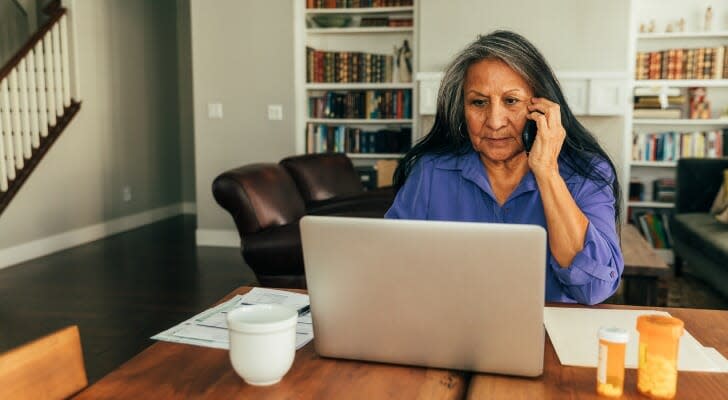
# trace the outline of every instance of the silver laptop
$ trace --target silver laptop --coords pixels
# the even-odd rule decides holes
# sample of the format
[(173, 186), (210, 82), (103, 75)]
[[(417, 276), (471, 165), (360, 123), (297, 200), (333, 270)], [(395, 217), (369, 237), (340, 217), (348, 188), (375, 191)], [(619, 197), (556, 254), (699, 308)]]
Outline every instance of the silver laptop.
[(300, 222), (306, 278), (312, 311), (316, 352), (322, 356), (471, 371), (527, 376), (541, 376), (543, 368), (544, 335), (543, 318), (546, 253), (546, 232), (541, 226), (525, 225), (306, 216)]

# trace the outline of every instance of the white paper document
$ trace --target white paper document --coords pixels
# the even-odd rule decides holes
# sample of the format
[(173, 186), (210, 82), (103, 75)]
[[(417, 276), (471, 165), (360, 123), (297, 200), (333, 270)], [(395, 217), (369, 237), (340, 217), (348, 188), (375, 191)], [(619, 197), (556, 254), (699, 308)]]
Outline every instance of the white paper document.
[[(223, 349), (229, 349), (229, 339), (226, 318), (227, 312), (240, 306), (255, 304), (279, 304), (302, 310), (306, 310), (309, 305), (308, 295), (286, 291), (256, 287), (244, 295), (237, 295), (230, 300), (207, 310), (183, 322), (152, 337), (151, 339)], [(296, 349), (301, 348), (313, 339), (312, 321), (310, 312), (304, 311), (299, 317), (296, 329)]]
[[(638, 361), (638, 347), (639, 335), (636, 329), (636, 321), (638, 316), (646, 314), (653, 314), (670, 315), (665, 312), (650, 310), (623, 310), (545, 307), (544, 312), (544, 324), (559, 359), (562, 365), (586, 367), (596, 367), (598, 359), (598, 331), (601, 326), (625, 329), (631, 336), (626, 348), (625, 361), (626, 368), (637, 369)], [(686, 329), (680, 339), (678, 362), (679, 371), (728, 372), (727, 363), (722, 355), (713, 349), (703, 347)]]

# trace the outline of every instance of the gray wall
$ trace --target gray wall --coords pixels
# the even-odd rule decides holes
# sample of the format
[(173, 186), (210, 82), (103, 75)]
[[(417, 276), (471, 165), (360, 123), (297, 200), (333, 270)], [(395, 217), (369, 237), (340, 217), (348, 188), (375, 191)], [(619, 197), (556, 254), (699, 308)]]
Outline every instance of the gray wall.
[(178, 62), (179, 127), (181, 158), (180, 156), (182, 199), (185, 203), (195, 203), (194, 123), (193, 102), (192, 73), (191, 35), (190, 24), (190, 0), (176, 0), (177, 6), (177, 40)]
[[(218, 0), (213, 3), (207, 0), (191, 0), (192, 42), (195, 144), (196, 198), (198, 218), (198, 229), (235, 229), (230, 216), (214, 202), (211, 191), (211, 184), (215, 176), (227, 169), (253, 162), (274, 162), (285, 156), (293, 154), (295, 150), (293, 110), (294, 105), (293, 34), (293, 2), (289, 0), (263, 1)], [(283, 104), (283, 121), (267, 121), (267, 104)], [(208, 119), (207, 114), (207, 103), (223, 103), (224, 119)]]
[[(62, 135), (0, 218), (0, 249), (175, 203), (181, 201), (180, 146), (177, 77), (176, 0), (76, 0), (75, 8), (80, 84), (83, 103), (81, 111)], [(132, 188), (132, 201), (122, 202), (122, 189), (126, 184)]]

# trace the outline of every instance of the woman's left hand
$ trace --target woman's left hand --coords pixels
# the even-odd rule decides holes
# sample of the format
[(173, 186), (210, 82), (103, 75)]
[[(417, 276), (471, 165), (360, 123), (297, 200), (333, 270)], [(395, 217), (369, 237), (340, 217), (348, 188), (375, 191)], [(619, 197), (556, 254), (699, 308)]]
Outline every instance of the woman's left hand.
[(528, 163), (531, 170), (534, 174), (537, 177), (555, 173), (558, 175), (558, 158), (564, 141), (566, 137), (566, 132), (561, 123), (560, 105), (544, 98), (532, 97), (527, 107), (529, 112), (528, 117), (536, 122), (537, 128), (537, 132), (534, 143), (528, 156)]

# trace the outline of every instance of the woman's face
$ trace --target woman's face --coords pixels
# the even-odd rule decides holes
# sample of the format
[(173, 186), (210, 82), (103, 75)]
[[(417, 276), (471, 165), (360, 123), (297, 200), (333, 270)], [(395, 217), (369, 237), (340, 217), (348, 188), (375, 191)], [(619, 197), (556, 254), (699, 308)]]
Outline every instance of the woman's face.
[(527, 107), (533, 94), (532, 89), (521, 76), (500, 60), (486, 59), (471, 65), (467, 71), (464, 87), (464, 98), (465, 102), (464, 111), (469, 137), (475, 150), (480, 153), (481, 158), (496, 162), (509, 160), (524, 151), (521, 134), (527, 120), (526, 116), (528, 112)]

